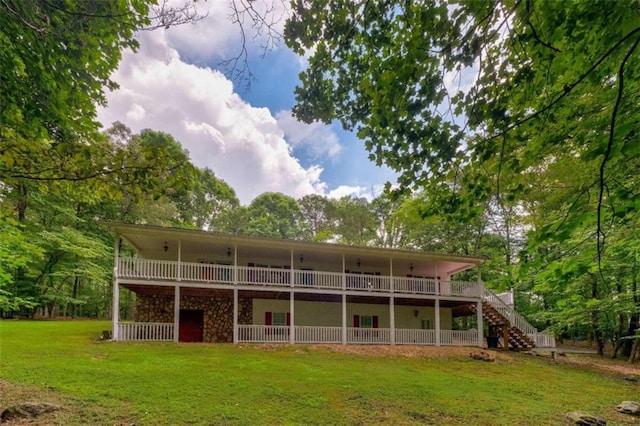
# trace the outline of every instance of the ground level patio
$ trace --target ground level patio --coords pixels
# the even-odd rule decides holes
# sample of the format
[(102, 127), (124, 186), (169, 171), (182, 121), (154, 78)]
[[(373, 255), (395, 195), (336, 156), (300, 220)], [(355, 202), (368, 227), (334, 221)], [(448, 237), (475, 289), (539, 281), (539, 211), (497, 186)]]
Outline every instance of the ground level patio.
[[(121, 285), (135, 294), (136, 298), (132, 321), (119, 321), (114, 329), (117, 340), (158, 340), (204, 342), (307, 343), (358, 344), (396, 344), (481, 346), (483, 342), (481, 313), (467, 305), (478, 305), (478, 302), (425, 298), (391, 297), (263, 291), (240, 291), (217, 289), (184, 287), (176, 291), (177, 286)], [(466, 316), (465, 329), (452, 329), (455, 316)]]

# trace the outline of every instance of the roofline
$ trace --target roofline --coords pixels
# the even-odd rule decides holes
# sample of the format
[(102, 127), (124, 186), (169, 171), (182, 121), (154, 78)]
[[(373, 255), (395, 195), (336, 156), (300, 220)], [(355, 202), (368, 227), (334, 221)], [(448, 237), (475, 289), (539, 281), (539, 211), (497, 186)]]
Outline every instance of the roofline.
[(119, 236), (129, 231), (153, 230), (168, 234), (191, 236), (212, 237), (224, 238), (231, 243), (238, 244), (256, 242), (268, 243), (277, 247), (290, 248), (314, 248), (322, 250), (337, 249), (349, 253), (358, 254), (385, 255), (389, 257), (417, 257), (456, 262), (464, 262), (479, 265), (483, 264), (487, 259), (464, 255), (456, 255), (399, 249), (348, 245), (335, 243), (328, 243), (286, 239), (278, 239), (263, 237), (228, 234), (211, 231), (152, 225), (129, 224), (121, 222), (99, 221), (97, 223), (109, 229)]

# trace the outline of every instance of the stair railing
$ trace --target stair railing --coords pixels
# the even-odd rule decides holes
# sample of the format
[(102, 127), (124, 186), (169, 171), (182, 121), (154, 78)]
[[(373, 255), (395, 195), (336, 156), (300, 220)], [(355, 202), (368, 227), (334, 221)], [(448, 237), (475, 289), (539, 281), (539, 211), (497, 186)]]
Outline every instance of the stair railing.
[(555, 347), (555, 340), (552, 335), (545, 333), (539, 333), (536, 328), (527, 321), (511, 307), (504, 303), (504, 301), (493, 292), (482, 285), (482, 299), (509, 321), (511, 327), (515, 327), (525, 334), (528, 338), (532, 340), (537, 347), (541, 347), (545, 346), (550, 347)]

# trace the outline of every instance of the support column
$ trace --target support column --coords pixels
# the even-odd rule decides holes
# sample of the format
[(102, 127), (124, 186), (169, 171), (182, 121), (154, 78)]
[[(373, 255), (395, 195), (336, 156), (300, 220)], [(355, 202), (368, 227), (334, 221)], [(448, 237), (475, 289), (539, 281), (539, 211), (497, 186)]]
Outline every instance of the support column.
[(435, 324), (436, 336), (435, 340), (436, 346), (440, 346), (441, 345), (440, 326), (441, 328), (440, 319), (440, 303), (439, 299), (435, 299)]
[(234, 344), (238, 343), (238, 289), (234, 287), (233, 292), (233, 342)]
[(347, 309), (346, 298), (346, 294), (343, 294), (342, 297), (342, 344), (346, 344), (347, 342)]
[(119, 250), (120, 238), (118, 235), (115, 240), (114, 247), (114, 279), (113, 290), (112, 313), (112, 339), (115, 341), (119, 340), (119, 329), (118, 325), (119, 321), (119, 282), (118, 278), (119, 274), (118, 268), (119, 256)]
[(293, 287), (294, 287), (294, 277), (295, 279), (294, 270), (294, 252), (295, 251), (291, 250), (290, 255), (290, 286)]
[(174, 342), (179, 342), (179, 335), (180, 313), (180, 287), (175, 285), (174, 292), (174, 334), (173, 338)]
[(504, 324), (503, 325), (503, 348), (504, 350), (508, 350), (509, 346), (509, 330), (510, 326), (508, 322), (508, 321)]
[(436, 261), (435, 266), (435, 279), (436, 285), (435, 292), (436, 290), (436, 295), (440, 295), (440, 279), (438, 273), (438, 266)]
[(345, 291), (346, 289), (346, 263), (344, 253), (342, 256), (342, 290)]
[(178, 250), (177, 269), (177, 276), (176, 274), (177, 281), (181, 281), (181, 277), (182, 273), (181, 268), (181, 240), (178, 240)]
[(395, 343), (395, 307), (394, 298), (392, 295), (389, 300), (390, 300), (389, 304), (390, 308), (390, 342), (393, 346)]
[(484, 337), (483, 330), (484, 329), (483, 322), (482, 301), (478, 301), (477, 303), (477, 307), (476, 311), (477, 315), (478, 335), (478, 345), (481, 349), (483, 346)]
[(237, 245), (234, 245), (234, 257), (233, 280), (233, 284), (236, 285), (238, 284), (238, 260)]
[(390, 278), (390, 292), (394, 293), (394, 286), (393, 267), (393, 258), (390, 258), (390, 274), (389, 272)]
[(290, 343), (293, 344), (295, 343), (295, 320), (294, 316), (295, 298), (295, 294), (292, 290), (290, 293), (290, 327), (289, 325), (290, 331)]

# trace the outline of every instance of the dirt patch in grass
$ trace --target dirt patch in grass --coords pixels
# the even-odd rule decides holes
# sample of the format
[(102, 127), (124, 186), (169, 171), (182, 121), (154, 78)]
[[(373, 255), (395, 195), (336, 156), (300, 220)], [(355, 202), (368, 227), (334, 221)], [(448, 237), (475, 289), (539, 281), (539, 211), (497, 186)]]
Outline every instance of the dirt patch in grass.
[[(50, 425), (73, 425), (104, 424), (125, 425), (135, 424), (135, 420), (130, 420), (126, 413), (115, 413), (112, 411), (98, 405), (84, 402), (62, 395), (53, 389), (18, 385), (0, 380), (0, 413), (12, 406), (25, 403), (47, 403), (61, 408), (58, 410), (40, 415), (34, 418), (27, 418), (13, 419), (0, 423), (3, 426)], [(123, 414), (127, 418), (123, 420)]]
[(12, 426), (41, 424), (61, 424), (65, 415), (64, 412), (69, 404), (52, 391), (17, 385), (0, 380), (0, 412), (12, 406), (28, 402), (41, 403), (45, 403), (61, 407), (61, 410), (54, 412), (44, 414), (35, 418), (16, 419), (1, 423), (3, 425), (8, 425)]
[[(443, 359), (458, 358), (468, 358), (471, 353), (480, 351), (480, 348), (447, 346), (436, 347), (432, 346), (396, 345), (349, 345), (333, 344), (311, 345), (301, 345), (289, 346), (278, 344), (259, 344), (255, 345), (242, 345), (243, 348), (252, 348), (267, 351), (275, 351), (289, 348), (297, 353), (311, 352), (312, 351), (324, 353), (338, 353), (358, 356), (375, 357), (393, 357), (416, 358)], [(489, 353), (498, 361), (510, 362), (514, 360), (514, 354), (509, 352), (481, 349)]]
[(565, 356), (561, 356), (557, 357), (557, 361), (561, 363), (578, 365), (584, 368), (592, 369), (629, 376), (636, 377), (640, 383), (640, 364), (631, 364), (624, 360), (614, 359), (606, 357), (601, 357), (597, 355), (568, 354)]

